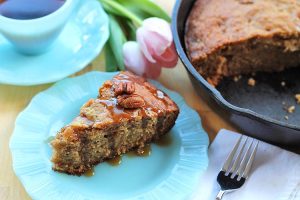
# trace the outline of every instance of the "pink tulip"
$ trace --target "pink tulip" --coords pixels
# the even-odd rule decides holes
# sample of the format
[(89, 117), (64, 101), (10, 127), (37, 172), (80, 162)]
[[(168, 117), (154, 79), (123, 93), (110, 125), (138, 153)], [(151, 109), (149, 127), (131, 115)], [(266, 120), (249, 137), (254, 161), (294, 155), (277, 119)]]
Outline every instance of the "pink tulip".
[(124, 64), (125, 62), (126, 69), (135, 73), (138, 75), (154, 79), (158, 78), (161, 73), (162, 67), (170, 68), (175, 67), (178, 61), (178, 57), (175, 48), (171, 31), (170, 26), (167, 22), (162, 19), (158, 18), (149, 18), (144, 20), (142, 25), (137, 31), (137, 42), (132, 41), (126, 42), (123, 46)]
[(127, 70), (131, 71), (138, 75), (154, 79), (158, 78), (161, 72), (161, 67), (155, 63), (152, 63), (148, 61), (141, 50), (139, 45), (137, 42), (133, 41), (128, 41), (130, 42), (126, 42), (123, 46), (123, 50), (124, 62)]
[(178, 58), (173, 41), (173, 38), (170, 26), (165, 20), (159, 18), (153, 17), (144, 20), (142, 25), (137, 31), (137, 40), (145, 57), (152, 63), (158, 64), (160, 66), (166, 67), (170, 68), (175, 67), (178, 61)]

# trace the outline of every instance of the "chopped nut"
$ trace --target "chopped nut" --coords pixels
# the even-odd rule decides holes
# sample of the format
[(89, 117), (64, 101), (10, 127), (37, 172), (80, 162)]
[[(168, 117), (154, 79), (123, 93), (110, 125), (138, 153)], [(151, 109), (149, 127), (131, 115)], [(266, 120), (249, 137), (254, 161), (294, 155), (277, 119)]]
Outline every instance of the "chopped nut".
[(256, 83), (255, 79), (251, 78), (249, 78), (248, 81), (248, 85), (253, 87), (253, 85), (254, 87)]
[(282, 87), (285, 87), (286, 86), (286, 82), (284, 81), (282, 81), (281, 84)]
[(297, 101), (298, 104), (300, 104), (300, 94), (296, 94), (295, 97)]
[(144, 100), (141, 96), (137, 95), (122, 95), (117, 98), (117, 101), (118, 105), (119, 105), (124, 108), (132, 109), (139, 108), (145, 105), (145, 101)]
[(287, 120), (290, 118), (286, 115), (284, 118)]
[(134, 93), (135, 89), (135, 86), (133, 82), (115, 82), (114, 85), (114, 91), (116, 96), (123, 94), (130, 94)]
[(290, 113), (293, 113), (295, 110), (295, 106), (291, 106), (286, 110)]

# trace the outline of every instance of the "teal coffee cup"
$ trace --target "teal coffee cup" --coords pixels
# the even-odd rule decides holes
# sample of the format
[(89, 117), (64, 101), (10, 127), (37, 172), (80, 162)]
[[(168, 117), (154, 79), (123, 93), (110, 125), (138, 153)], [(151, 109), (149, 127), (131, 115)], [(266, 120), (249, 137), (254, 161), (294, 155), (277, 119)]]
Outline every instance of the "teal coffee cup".
[(43, 17), (32, 19), (16, 19), (10, 18), (0, 15), (0, 32), (15, 48), (19, 52), (23, 54), (30, 55), (34, 55), (43, 53), (50, 49), (55, 40), (57, 39), (71, 15), (74, 8), (74, 0), (65, 0), (65, 3), (59, 8), (55, 11)]

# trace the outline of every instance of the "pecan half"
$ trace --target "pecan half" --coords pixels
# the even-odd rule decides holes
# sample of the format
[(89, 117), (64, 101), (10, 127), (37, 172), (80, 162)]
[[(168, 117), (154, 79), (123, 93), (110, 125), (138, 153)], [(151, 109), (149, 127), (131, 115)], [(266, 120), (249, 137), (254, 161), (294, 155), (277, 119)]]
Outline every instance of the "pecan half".
[(133, 82), (129, 81), (130, 82), (115, 82), (114, 85), (114, 91), (116, 96), (123, 94), (133, 94), (135, 90), (135, 86)]
[(133, 94), (134, 95), (123, 95), (118, 97), (117, 100), (118, 105), (119, 105), (124, 108), (132, 109), (139, 108), (145, 105), (145, 101), (144, 100), (141, 96)]

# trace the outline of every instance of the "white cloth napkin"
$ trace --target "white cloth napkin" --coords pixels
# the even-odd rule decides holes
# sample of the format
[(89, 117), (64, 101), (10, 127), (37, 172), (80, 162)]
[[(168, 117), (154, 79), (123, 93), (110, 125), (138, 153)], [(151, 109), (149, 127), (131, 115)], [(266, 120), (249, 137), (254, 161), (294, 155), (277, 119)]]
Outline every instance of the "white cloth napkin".
[[(254, 163), (249, 177), (243, 187), (234, 192), (225, 194), (223, 197), (224, 200), (300, 200), (300, 156), (296, 154), (286, 151), (280, 148), (260, 141)], [(219, 187), (216, 181), (216, 177), (224, 162), (240, 135), (231, 131), (221, 130), (209, 148), (209, 165), (207, 170), (202, 177), (198, 189), (193, 198), (195, 200), (214, 200), (219, 190)]]

